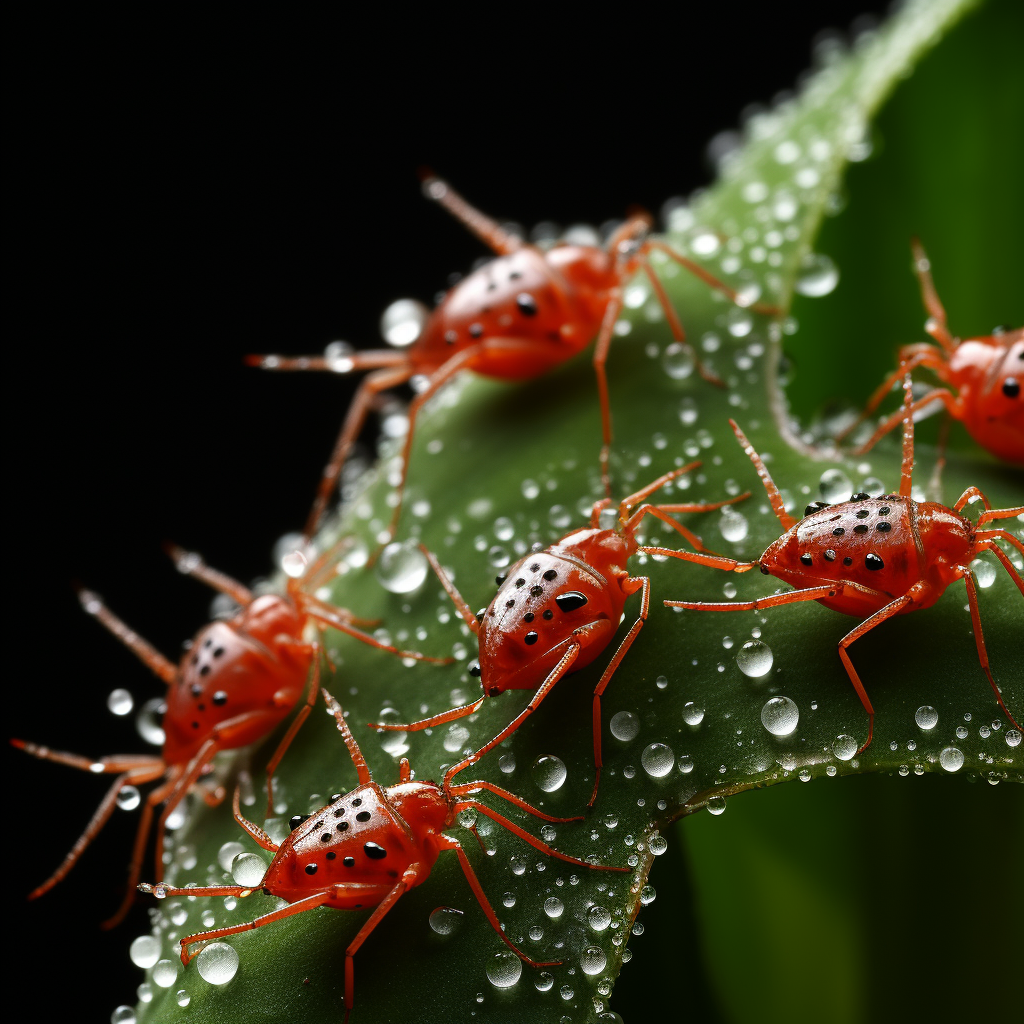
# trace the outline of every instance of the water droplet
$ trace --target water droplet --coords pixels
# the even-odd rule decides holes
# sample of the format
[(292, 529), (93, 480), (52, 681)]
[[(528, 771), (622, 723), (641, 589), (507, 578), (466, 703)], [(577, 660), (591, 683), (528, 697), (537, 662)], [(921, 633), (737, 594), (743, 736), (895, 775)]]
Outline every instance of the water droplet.
[(540, 492), (540, 488), (537, 482), (531, 479), (524, 479), (521, 485), (521, 492), (526, 499), (532, 500), (538, 497)]
[(971, 561), (969, 567), (973, 572), (979, 588), (988, 588), (994, 583), (997, 573), (996, 567), (988, 560), (982, 558), (978, 558)]
[(948, 772), (952, 773), (958, 771), (964, 764), (964, 755), (957, 747), (946, 747), (940, 752), (939, 759), (941, 767)]
[(110, 692), (107, 699), (107, 706), (110, 712), (115, 715), (122, 716), (129, 714), (133, 708), (134, 704), (132, 695), (127, 689), (119, 688)]
[(133, 1007), (125, 1005), (120, 1005), (112, 1013), (110, 1018), (111, 1024), (136, 1024), (136, 1015)]
[(553, 975), (546, 971), (542, 971), (535, 978), (534, 984), (536, 989), (541, 992), (547, 992), (553, 987), (554, 981)]
[(460, 724), (453, 723), (449, 728), (444, 737), (443, 744), (445, 750), (451, 753), (461, 750), (468, 740), (470, 735), (468, 728)]
[(735, 656), (736, 664), (745, 675), (751, 678), (760, 678), (768, 674), (773, 666), (774, 656), (770, 647), (761, 640), (752, 640), (743, 644)]
[(510, 774), (514, 772), (516, 768), (516, 761), (514, 753), (509, 752), (500, 756), (497, 764), (501, 771), (506, 774)]
[(968, 735), (968, 730), (965, 726), (961, 725), (956, 728), (955, 733), (958, 739), (965, 739)]
[(236, 856), (232, 862), (231, 869), (231, 875), (236, 884), (247, 887), (255, 888), (259, 887), (266, 872), (267, 866), (262, 857), (252, 852), (244, 852)]
[(143, 969), (147, 969), (153, 966), (159, 958), (160, 948), (160, 941), (152, 935), (143, 935), (138, 937), (130, 944), (129, 957), (134, 965)]
[(830, 294), (837, 286), (839, 279), (839, 272), (833, 261), (826, 255), (809, 253), (803, 257), (797, 278), (794, 284), (794, 291), (808, 297), (821, 297)]
[(1004, 738), (1007, 745), (1012, 748), (1017, 747), (1021, 741), (1021, 732), (1014, 728), (1010, 728), (1006, 733)]
[(657, 856), (663, 855), (668, 850), (668, 844), (666, 839), (659, 833), (653, 833), (650, 837), (648, 843), (648, 847), (652, 855)]
[(405, 347), (415, 342), (420, 335), (430, 313), (427, 307), (422, 303), (412, 299), (400, 299), (390, 304), (384, 311), (380, 321), (380, 332), (387, 343), (395, 347)]
[(233, 947), (223, 942), (211, 942), (202, 949), (196, 958), (197, 968), (201, 977), (211, 985), (224, 985), (231, 981), (237, 973), (239, 962), (239, 955)]
[(555, 897), (549, 897), (544, 901), (543, 908), (546, 915), (552, 919), (557, 919), (562, 916), (564, 909), (564, 905), (561, 900)]
[(647, 885), (641, 889), (640, 896), (640, 902), (645, 906), (654, 902), (656, 898), (656, 891), (653, 886)]
[(510, 892), (506, 892), (502, 898), (503, 906), (510, 908), (514, 906), (516, 902), (516, 897), (514, 893)]
[(761, 714), (761, 720), (765, 729), (775, 736), (780, 737), (791, 735), (795, 730), (799, 721), (799, 708), (789, 697), (778, 696), (769, 699), (762, 709)]
[(829, 777), (833, 777), (837, 774), (837, 770), (836, 766), (830, 764), (826, 768), (826, 773)]
[(724, 813), (726, 806), (726, 801), (724, 797), (713, 797), (708, 800), (707, 807), (709, 813), (716, 816)]
[(377, 562), (376, 569), (377, 578), (387, 591), (398, 594), (412, 593), (420, 588), (426, 579), (429, 568), (426, 558), (416, 545), (415, 541), (408, 540), (403, 542), (393, 542), (384, 548)]
[(799, 772), (798, 777), (801, 782), (809, 782), (812, 777), (810, 770), (805, 768)]
[(665, 744), (656, 742), (647, 746), (642, 753), (641, 758), (642, 766), (649, 776), (659, 778), (668, 774), (672, 769), (675, 763), (675, 755), (671, 748)]
[(176, 1003), (181, 1007), (187, 1007), (189, 1004), (191, 999), (190, 995), (186, 990), (182, 989), (183, 990), (178, 990), (175, 996)]
[(937, 725), (939, 717), (937, 710), (931, 706), (920, 706), (915, 713), (915, 721), (918, 727), (924, 730), (931, 730)]
[(697, 421), (699, 413), (694, 399), (687, 397), (681, 400), (679, 404), (678, 414), (681, 423), (686, 426), (692, 425)]
[(775, 147), (774, 154), (775, 159), (779, 164), (788, 165), (793, 163), (798, 160), (801, 154), (801, 148), (797, 143), (791, 140), (783, 140)]
[(840, 734), (835, 740), (832, 745), (834, 755), (841, 761), (850, 761), (856, 754), (858, 747), (857, 741), (853, 736), (846, 734)]
[(589, 946), (582, 953), (580, 959), (580, 964), (581, 968), (585, 974), (592, 976), (599, 974), (604, 970), (607, 964), (607, 958), (603, 949), (598, 946)]
[(715, 255), (721, 247), (721, 242), (717, 235), (709, 231), (703, 231), (692, 238), (689, 243), (691, 251), (697, 255), (708, 257)]
[(486, 967), (486, 974), (489, 981), (497, 988), (503, 989), (513, 987), (519, 980), (522, 973), (522, 962), (517, 955), (509, 950), (504, 950), (493, 955)]
[(678, 760), (679, 770), (681, 773), (686, 774), (690, 773), (694, 767), (694, 763), (692, 757), (689, 755), (681, 755)]
[(280, 563), (281, 567), (285, 574), (292, 578), (299, 578), (304, 574), (307, 564), (306, 556), (300, 551), (296, 550), (289, 552), (282, 556)]
[(728, 331), (730, 335), (737, 338), (746, 337), (752, 329), (753, 325), (753, 319), (749, 312), (741, 308), (733, 306), (726, 315), (726, 322)]
[(666, 348), (661, 361), (663, 369), (670, 378), (677, 380), (685, 379), (691, 375), (695, 365), (693, 356), (689, 347), (674, 342)]
[(596, 905), (589, 908), (587, 915), (588, 924), (593, 931), (601, 932), (608, 928), (612, 920), (612, 914), (608, 909), (602, 906)]
[(749, 525), (747, 519), (742, 513), (736, 512), (727, 506), (722, 512), (718, 523), (720, 532), (726, 540), (735, 543), (743, 540), (748, 535)]
[(447, 906), (439, 906), (432, 911), (428, 920), (431, 930), (440, 935), (449, 935), (454, 933), (460, 925), (463, 917), (463, 911)]
[(704, 708), (691, 701), (685, 704), (682, 712), (682, 716), (685, 723), (691, 726), (697, 726), (703, 721), (705, 714)]
[(819, 490), (824, 500), (830, 504), (845, 502), (851, 498), (853, 493), (853, 486), (849, 478), (840, 469), (832, 468), (824, 471), (820, 477)]
[(561, 759), (554, 755), (544, 755), (536, 759), (531, 770), (532, 777), (536, 785), (545, 792), (553, 792), (561, 788), (567, 776), (567, 769)]
[(152, 982), (162, 988), (168, 988), (176, 982), (181, 965), (180, 960), (161, 959), (155, 964), (151, 976)]
[(488, 562), (492, 567), (499, 568), (507, 566), (511, 562), (511, 557), (508, 551), (503, 547), (499, 545), (494, 545), (489, 548), (488, 553)]
[(556, 504), (549, 509), (548, 516), (549, 523), (554, 527), (560, 529), (565, 529), (570, 525), (572, 518), (572, 513), (570, 509), (560, 504)]
[(614, 738), (626, 742), (633, 740), (639, 732), (640, 722), (637, 716), (628, 711), (621, 711), (612, 716), (609, 725), (610, 731)]
[(136, 728), (141, 737), (148, 743), (157, 746), (162, 746), (165, 741), (165, 734), (162, 725), (162, 719), (166, 711), (166, 701), (160, 697), (155, 697), (148, 700), (141, 706), (136, 718)]
[(127, 811), (131, 811), (138, 807), (141, 801), (141, 797), (139, 791), (135, 786), (128, 785), (121, 788), (117, 797), (117, 804), (120, 809)]
[(217, 861), (221, 868), (226, 872), (230, 872), (235, 858), (242, 853), (246, 852), (245, 848), (241, 843), (234, 841), (227, 841), (219, 849), (217, 855)]

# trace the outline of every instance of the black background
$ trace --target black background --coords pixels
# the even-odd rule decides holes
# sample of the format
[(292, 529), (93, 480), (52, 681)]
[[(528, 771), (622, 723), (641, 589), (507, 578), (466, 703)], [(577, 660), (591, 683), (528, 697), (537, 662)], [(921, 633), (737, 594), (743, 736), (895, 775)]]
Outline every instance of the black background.
[[(512, 7), (486, 13), (503, 23), (484, 32), (481, 16), (438, 9), (414, 23), (392, 10), (375, 21), (262, 20), (247, 12), (244, 24), (117, 19), (19, 25), (11, 32), (13, 113), (7, 119), (9, 238), (7, 376), (8, 551), (14, 555), (8, 641), (16, 662), (6, 673), (10, 733), (92, 756), (145, 749), (130, 722), (106, 711), (106, 693), (124, 685), (141, 701), (160, 692), (156, 681), (77, 607), (70, 581), (83, 580), (171, 657), (207, 617), (209, 593), (175, 572), (158, 547), (165, 538), (199, 549), (215, 565), (246, 580), (268, 571), (273, 540), (302, 523), (352, 389), (329, 375), (274, 375), (241, 366), (250, 351), (316, 352), (336, 338), (377, 346), (379, 313), (395, 297), (414, 296), (430, 304), (452, 270), (466, 270), (483, 249), (420, 194), (416, 173), (425, 164), (448, 178), (486, 212), (530, 226), (541, 220), (600, 223), (638, 204), (651, 210), (710, 181), (704, 146), (751, 102), (767, 103), (808, 67), (814, 35), (883, 5), (857, 2), (649, 7), (601, 21), (581, 7), (572, 21)], [(67, 1000), (84, 1007), (80, 1019), (106, 1020), (117, 1003), (133, 1003), (141, 974), (127, 959), (127, 945), (148, 926), (141, 907), (113, 934), (91, 929), (115, 907), (136, 816), (119, 813), (63, 885), (30, 906), (22, 898), (59, 863), (103, 793), (102, 781), (7, 750), (9, 937), (20, 947), (14, 984), (55, 1009)], [(630, 1019), (633, 1005), (625, 995), (616, 1005)]]

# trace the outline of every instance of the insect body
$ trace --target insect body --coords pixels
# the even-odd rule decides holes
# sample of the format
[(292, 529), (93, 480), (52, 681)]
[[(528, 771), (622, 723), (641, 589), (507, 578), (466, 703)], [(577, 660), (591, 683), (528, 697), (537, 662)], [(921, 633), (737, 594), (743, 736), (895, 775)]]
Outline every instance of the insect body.
[[(922, 367), (932, 370), (946, 387), (934, 388), (912, 404), (915, 412), (936, 401), (941, 401), (952, 417), (961, 421), (974, 439), (993, 454), (1015, 464), (1024, 465), (1024, 330), (999, 329), (990, 336), (961, 340), (950, 334), (946, 322), (946, 314), (932, 282), (929, 260), (917, 239), (912, 242), (915, 268), (920, 280), (923, 302), (929, 314), (926, 329), (939, 345), (922, 343), (905, 346), (899, 350), (900, 367), (883, 382), (871, 397), (858, 423), (876, 410), (897, 381), (906, 373)], [(869, 440), (854, 452), (858, 455), (870, 450), (878, 440), (901, 422), (903, 413), (899, 410), (882, 422)]]
[(468, 794), (485, 788), (537, 817), (553, 822), (577, 820), (551, 817), (491, 783), (475, 782), (455, 786), (413, 781), (408, 759), (401, 760), (399, 784), (385, 788), (375, 783), (337, 703), (325, 689), (324, 694), (357, 771), (359, 785), (348, 794), (336, 796), (315, 814), (292, 818), (292, 832), (279, 847), (259, 827), (241, 817), (236, 789), (234, 807), (235, 819), (258, 844), (275, 855), (258, 887), (222, 886), (177, 888), (143, 883), (139, 888), (160, 898), (173, 895), (193, 897), (245, 897), (257, 890), (288, 900), (288, 905), (253, 921), (187, 936), (181, 940), (181, 958), (186, 967), (195, 954), (192, 947), (197, 943), (251, 930), (322, 905), (347, 911), (376, 908), (345, 951), (345, 1021), (354, 1003), (354, 954), (404, 893), (427, 879), (439, 855), (448, 849), (455, 852), (471, 889), (500, 939), (530, 967), (554, 966), (554, 962), (535, 962), (507, 938), (459, 841), (444, 834), (461, 811), (473, 809), (489, 817), (543, 853), (585, 868), (618, 871), (629, 869), (594, 864), (560, 853)]
[[(858, 753), (872, 742), (874, 710), (847, 650), (852, 643), (891, 617), (932, 606), (950, 584), (962, 578), (965, 582), (979, 660), (1003, 711), (1016, 726), (992, 675), (984, 642), (974, 579), (969, 563), (983, 551), (992, 550), (1024, 595), (1024, 582), (996, 541), (1005, 539), (1024, 554), (1024, 544), (1005, 529), (984, 528), (986, 523), (1024, 514), (1024, 508), (992, 509), (980, 491), (972, 487), (965, 491), (952, 509), (934, 502), (916, 502), (911, 496), (911, 474), (913, 463), (913, 406), (909, 375), (905, 382), (903, 463), (899, 493), (876, 498), (857, 493), (850, 501), (830, 506), (820, 501), (806, 507), (805, 518), (798, 523), (785, 510), (781, 496), (761, 460), (737, 425), (730, 420), (734, 432), (756, 467), (778, 519), (787, 532), (772, 544), (757, 562), (744, 563), (705, 554), (660, 549), (661, 554), (740, 573), (755, 567), (799, 589), (747, 602), (703, 602), (665, 601), (667, 606), (708, 611), (754, 610), (813, 599), (836, 611), (865, 619), (839, 642), (839, 656), (868, 716), (868, 734)], [(976, 525), (959, 513), (975, 497), (985, 505)]]
[[(322, 603), (291, 580), (288, 595), (256, 595), (236, 581), (206, 566), (197, 555), (172, 547), (178, 568), (233, 598), (241, 608), (230, 621), (213, 621), (197, 634), (177, 667), (108, 610), (97, 595), (83, 590), (80, 595), (83, 606), (167, 684), (166, 710), (162, 723), (165, 736), (161, 755), (114, 755), (98, 761), (19, 740), (11, 743), (34, 756), (91, 772), (112, 773), (118, 776), (81, 836), (58, 869), (29, 895), (31, 899), (42, 895), (64, 878), (110, 817), (123, 788), (163, 780), (146, 798), (136, 836), (130, 870), (130, 882), (124, 901), (105, 927), (117, 925), (130, 908), (155, 807), (164, 804), (157, 823), (157, 851), (162, 851), (166, 820), (186, 795), (196, 787), (212, 805), (222, 799), (224, 793), (201, 782), (219, 751), (241, 748), (265, 738), (300, 702), (312, 669), (313, 680), (302, 708), (267, 766), (268, 802), (272, 800), (272, 772), (310, 711), (316, 696), (320, 654), (320, 643), (303, 639), (307, 622), (340, 630), (370, 645), (405, 657), (442, 661), (388, 647), (354, 626), (358, 621), (348, 612)], [(163, 871), (159, 856), (156, 863), (157, 878)], [(317, 565), (311, 575), (315, 587)]]
[[(423, 185), (427, 194), (460, 220), (496, 253), (498, 257), (464, 279), (446, 294), (408, 350), (348, 352), (336, 357), (250, 357), (250, 363), (277, 370), (372, 370), (353, 399), (306, 525), (306, 536), (311, 536), (324, 511), (339, 474), (377, 394), (422, 374), (428, 381), (409, 407), (409, 428), (405, 439), (399, 497), (404, 484), (418, 410), (443, 384), (464, 369), (502, 380), (520, 381), (538, 377), (578, 353), (597, 337), (594, 359), (603, 424), (602, 473), (609, 491), (607, 465), (612, 432), (605, 364), (614, 328), (623, 304), (622, 289), (626, 281), (641, 270), (647, 275), (678, 343), (686, 343), (682, 325), (647, 257), (654, 251), (663, 253), (738, 303), (739, 294), (663, 242), (647, 237), (651, 222), (646, 215), (633, 216), (611, 236), (606, 249), (584, 245), (560, 245), (545, 251), (522, 241), (469, 205), (444, 182), (432, 177)], [(693, 356), (700, 373), (715, 385), (723, 383)], [(400, 502), (395, 508), (391, 526), (392, 535), (400, 513)], [(754, 305), (759, 312), (775, 312), (773, 307)]]
[(601, 512), (611, 504), (608, 498), (594, 503), (589, 528), (571, 531), (548, 549), (525, 556), (497, 580), (500, 589), (484, 613), (475, 616), (431, 553), (425, 552), (436, 574), (479, 643), (479, 660), (470, 671), (480, 676), (483, 695), (472, 703), (411, 724), (382, 724), (376, 728), (410, 731), (439, 725), (475, 712), (485, 701), (511, 689), (537, 690), (532, 699), (515, 719), (486, 745), (448, 770), (447, 780), (482, 757), (516, 730), (565, 674), (583, 668), (596, 659), (615, 636), (628, 596), (641, 592), (640, 614), (601, 676), (594, 693), (593, 724), (595, 779), (590, 804), (595, 802), (601, 770), (601, 696), (642, 627), (649, 609), (650, 582), (647, 577), (630, 575), (626, 562), (639, 550), (635, 535), (642, 518), (650, 514), (670, 525), (700, 551), (704, 548), (699, 538), (671, 517), (670, 513), (710, 511), (744, 499), (749, 492), (726, 501), (707, 504), (643, 504), (633, 512), (634, 507), (671, 480), (701, 464), (695, 462), (665, 474), (620, 502), (614, 529), (600, 528)]

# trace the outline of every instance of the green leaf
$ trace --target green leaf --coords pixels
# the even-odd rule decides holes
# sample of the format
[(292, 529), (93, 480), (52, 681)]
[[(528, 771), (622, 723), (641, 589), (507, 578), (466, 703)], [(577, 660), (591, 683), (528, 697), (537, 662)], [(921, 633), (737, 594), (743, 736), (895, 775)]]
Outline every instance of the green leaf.
[[(496, 825), (483, 830), (488, 857), (465, 829), (455, 829), (510, 937), (534, 958), (564, 961), (545, 978), (529, 966), (511, 988), (491, 985), (486, 970), (503, 951), (451, 854), (440, 857), (428, 881), (402, 898), (356, 956), (354, 1024), (361, 1020), (586, 1021), (606, 1011), (652, 862), (651, 836), (726, 794), (810, 775), (827, 795), (830, 777), (872, 772), (944, 773), (939, 753), (953, 746), (963, 754), (965, 772), (1020, 781), (1020, 754), (1005, 742), (1007, 727), (978, 663), (962, 588), (953, 587), (933, 609), (891, 622), (854, 644), (851, 653), (876, 708), (874, 744), (861, 756), (841, 761), (842, 737), (864, 738), (867, 720), (837, 655), (836, 643), (855, 623), (814, 603), (727, 615), (670, 611), (662, 599), (722, 600), (730, 583), (741, 600), (773, 592), (771, 580), (638, 556), (632, 564), (652, 579), (651, 615), (604, 696), (605, 766), (598, 803), (584, 822), (555, 826), (552, 846), (572, 856), (635, 869), (626, 874), (580, 869), (542, 855)], [(629, 310), (609, 362), (616, 439), (612, 469), (617, 496), (696, 456), (704, 465), (673, 488), (680, 501), (716, 500), (745, 488), (755, 492), (732, 513), (684, 517), (713, 550), (753, 559), (781, 532), (749, 463), (725, 422), (736, 417), (797, 509), (819, 497), (822, 472), (839, 468), (857, 488), (871, 475), (894, 489), (899, 475), (899, 446), (891, 439), (863, 460), (823, 463), (809, 457), (787, 417), (777, 386), (778, 351), (792, 326), (733, 306), (670, 263), (657, 265), (690, 336), (729, 386), (721, 391), (685, 369), (653, 297), (639, 279), (628, 289)], [(584, 511), (601, 492), (597, 463), (601, 426), (588, 354), (544, 378), (516, 386), (476, 379), (459, 381), (440, 396), (418, 426), (400, 535), (435, 550), (472, 607), (489, 602), (497, 565), (586, 521)], [(798, 99), (750, 123), (748, 144), (727, 162), (721, 181), (690, 208), (676, 210), (669, 239), (742, 287), (757, 285), (765, 301), (787, 306), (850, 153), (864, 155), (872, 116), (891, 90), (970, 3), (909, 4), (890, 24), (812, 77)], [(378, 783), (394, 784), (401, 747), (363, 727), (389, 707), (398, 721), (435, 713), (479, 694), (466, 668), (475, 644), (432, 577), (408, 595), (389, 591), (362, 561), (387, 519), (393, 451), (365, 481), (332, 535), (356, 540), (343, 554), (329, 597), (362, 617), (381, 617), (392, 639), (430, 654), (457, 653), (455, 665), (409, 667), (333, 633), (325, 638), (332, 666), (324, 682), (343, 705)], [(141, 1021), (336, 1019), (344, 989), (344, 952), (366, 917), (322, 908), (228, 940), (241, 956), (237, 976), (222, 988), (201, 981), (194, 963), (139, 1011)], [(475, 777), (500, 783), (554, 816), (582, 814), (592, 785), (591, 702), (606, 657), (562, 681), (508, 744), (484, 758)], [(332, 720), (317, 710), (278, 770), (276, 830), (356, 780)], [(419, 778), (434, 778), (464, 750), (480, 747), (517, 713), (529, 696), (513, 691), (486, 701), (478, 714), (451, 727), (409, 735), (404, 745)], [(980, 596), (989, 654), (1009, 707), (1024, 707), (1019, 651), (1023, 607), (1011, 581), (1001, 571)], [(169, 874), (174, 884), (223, 882), (216, 855), (226, 841), (256, 849), (232, 821), (229, 809), (194, 806)], [(856, 395), (841, 386), (851, 349), (834, 346), (810, 299), (795, 341), (807, 347), (799, 365), (814, 363), (816, 405), (834, 392), (859, 401), (891, 363), (892, 344), (874, 356), (870, 378)], [(1024, 503), (1021, 477), (967, 444), (951, 456), (942, 482), (947, 501), (974, 483), (999, 507)], [(220, 925), (247, 921), (275, 907), (276, 900), (256, 893), (231, 908), (200, 899), (160, 907), (157, 929), (171, 961), (173, 941), (205, 927), (204, 910)], [(762, 727), (761, 709), (772, 696), (787, 696), (799, 709), (799, 726), (778, 739)], [(773, 652), (771, 672), (753, 679), (738, 669), (737, 654), (755, 636)], [(553, 754), (567, 766), (565, 783), (551, 793), (538, 785), (537, 760)], [(654, 777), (643, 766), (643, 751), (655, 742), (672, 748), (673, 770)], [(427, 923), (437, 906), (460, 910), (453, 933), (440, 936)], [(608, 723), (624, 711), (640, 726), (634, 739), (616, 740)], [(923, 442), (918, 449), (918, 485), (926, 484), (936, 452)], [(600, 948), (607, 965), (594, 975), (580, 961), (588, 946)], [(927, 731), (916, 726), (915, 710), (934, 706), (939, 724)], [(806, 919), (821, 925), (828, 913), (808, 891)], [(647, 542), (675, 545), (677, 534), (647, 526)], [(610, 912), (611, 926), (597, 930), (587, 913), (596, 905)], [(852, 993), (860, 973), (854, 963), (838, 991)], [(903, 254), (901, 288), (917, 301)], [(509, 815), (536, 834), (538, 822), (513, 810)], [(619, 639), (636, 617), (638, 601), (631, 600)], [(252, 755), (259, 768), (279, 736)], [(871, 334), (862, 348), (884, 348)], [(918, 337), (920, 314), (906, 329)], [(667, 887), (686, 890), (674, 874)]]

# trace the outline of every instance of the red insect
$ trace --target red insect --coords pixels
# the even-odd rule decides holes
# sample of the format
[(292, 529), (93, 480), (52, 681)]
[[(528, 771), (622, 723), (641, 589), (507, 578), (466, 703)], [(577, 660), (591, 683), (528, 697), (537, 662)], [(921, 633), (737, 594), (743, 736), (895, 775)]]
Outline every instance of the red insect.
[(525, 708), (494, 739), (447, 771), (446, 780), (471, 765), (513, 733), (538, 706), (562, 677), (593, 662), (615, 636), (628, 596), (641, 591), (640, 614), (602, 674), (594, 692), (593, 723), (595, 779), (589, 805), (595, 802), (602, 768), (600, 698), (647, 618), (650, 598), (650, 578), (630, 575), (626, 563), (635, 552), (651, 550), (637, 545), (635, 534), (642, 519), (649, 514), (670, 525), (699, 551), (704, 550), (700, 538), (671, 517), (670, 513), (711, 511), (750, 497), (748, 492), (725, 501), (706, 504), (644, 504), (631, 513), (632, 508), (674, 478), (702, 464), (694, 462), (663, 475), (619, 503), (615, 528), (603, 529), (599, 527), (601, 512), (611, 504), (607, 498), (594, 503), (589, 528), (573, 530), (547, 549), (527, 555), (496, 579), (500, 589), (484, 612), (475, 615), (431, 553), (423, 549), (434, 570), (465, 622), (478, 638), (480, 659), (471, 666), (470, 673), (480, 676), (483, 695), (474, 702), (411, 724), (381, 724), (372, 727), (389, 730), (413, 731), (440, 725), (476, 712), (486, 699), (511, 689), (537, 690)]
[[(441, 204), (495, 252), (498, 257), (466, 277), (447, 293), (425, 324), (418, 338), (406, 351), (387, 350), (354, 352), (335, 358), (313, 357), (252, 356), (248, 362), (268, 369), (349, 371), (372, 369), (353, 399), (306, 525), (306, 537), (312, 536), (329, 500), (342, 467), (378, 394), (422, 374), (428, 381), (409, 406), (399, 498), (404, 487), (416, 417), (425, 402), (459, 371), (468, 370), (500, 380), (517, 381), (535, 378), (576, 355), (597, 336), (594, 360), (603, 425), (602, 474), (609, 494), (607, 463), (612, 431), (605, 365), (615, 325), (623, 305), (622, 290), (626, 281), (641, 270), (648, 276), (677, 342), (685, 344), (685, 331), (647, 257), (653, 251), (661, 252), (737, 303), (737, 292), (664, 243), (648, 236), (652, 219), (646, 214), (633, 215), (610, 238), (606, 247), (562, 244), (545, 251), (504, 230), (469, 204), (441, 180), (431, 177), (424, 182), (425, 195)], [(722, 382), (701, 365), (694, 352), (695, 365), (705, 379), (721, 386)], [(391, 527), (392, 535), (400, 514), (400, 502), (395, 507)], [(759, 312), (775, 313), (774, 307), (754, 305)]]
[[(903, 346), (899, 351), (900, 367), (885, 380), (873, 394), (860, 418), (839, 437), (840, 441), (860, 422), (875, 411), (900, 378), (919, 367), (930, 368), (947, 387), (934, 388), (912, 404), (915, 412), (937, 400), (941, 401), (952, 417), (960, 421), (979, 444), (1002, 459), (1024, 466), (1024, 329), (997, 329), (992, 335), (962, 340), (951, 335), (947, 327), (946, 314), (933, 285), (929, 261), (919, 241), (914, 238), (912, 245), (915, 269), (919, 277), (923, 302), (929, 314), (925, 329), (938, 344), (920, 343)], [(866, 452), (902, 421), (903, 411), (898, 410), (883, 421), (869, 440), (854, 451), (857, 456)]]
[[(307, 699), (267, 766), (268, 803), (272, 801), (272, 775), (280, 759), (315, 703), (319, 673), (320, 643), (302, 638), (307, 622), (329, 627), (396, 655), (437, 662), (449, 662), (395, 649), (356, 628), (355, 624), (374, 625), (321, 602), (301, 588), (298, 580), (289, 580), (288, 596), (254, 594), (239, 582), (205, 565), (199, 556), (176, 547), (168, 549), (179, 569), (234, 599), (242, 607), (230, 621), (214, 621), (198, 632), (177, 667), (106, 608), (98, 595), (81, 590), (81, 604), (168, 685), (164, 718), (165, 742), (160, 756), (131, 754), (92, 759), (15, 739), (10, 742), (34, 756), (91, 772), (118, 774), (83, 833), (57, 870), (28, 896), (36, 899), (62, 880), (106, 823), (123, 788), (163, 780), (146, 798), (135, 839), (126, 895), (117, 912), (102, 925), (110, 929), (121, 921), (131, 906), (155, 806), (164, 804), (157, 823), (157, 852), (162, 851), (166, 820), (187, 794), (196, 788), (212, 806), (223, 798), (223, 791), (202, 782), (218, 752), (246, 746), (265, 738), (298, 705), (312, 673)], [(315, 585), (327, 557), (312, 567), (304, 582)], [(158, 855), (155, 869), (158, 880), (162, 875), (162, 862)]]
[[(982, 529), (985, 523), (1024, 514), (1024, 507), (993, 510), (980, 490), (970, 486), (951, 509), (936, 502), (917, 502), (910, 496), (914, 441), (910, 376), (905, 381), (903, 456), (899, 493), (872, 498), (862, 493), (832, 507), (821, 501), (808, 505), (800, 523), (787, 513), (780, 494), (756, 451), (733, 420), (730, 424), (761, 478), (776, 515), (786, 531), (756, 562), (740, 562), (727, 558), (662, 549), (659, 553), (704, 565), (742, 573), (754, 567), (799, 589), (747, 602), (703, 602), (665, 601), (666, 606), (707, 611), (757, 610), (813, 599), (831, 609), (865, 619), (838, 643), (839, 656), (869, 718), (868, 735), (858, 754), (871, 745), (874, 710), (847, 650), (852, 643), (890, 618), (932, 606), (951, 583), (962, 578), (965, 582), (979, 661), (1005, 714), (1019, 729), (1003, 700), (989, 667), (970, 562), (985, 550), (993, 551), (1024, 595), (1024, 582), (996, 541), (1005, 539), (1024, 554), (1024, 544), (1005, 529)], [(985, 505), (976, 525), (959, 513), (974, 498)]]
[(589, 863), (558, 852), (468, 794), (486, 789), (549, 823), (582, 820), (551, 817), (491, 783), (479, 781), (451, 787), (448, 772), (441, 784), (414, 781), (408, 759), (401, 759), (399, 784), (385, 788), (375, 782), (335, 699), (322, 690), (357, 771), (359, 785), (349, 793), (332, 797), (331, 802), (313, 814), (293, 817), (291, 833), (279, 847), (261, 829), (241, 816), (236, 789), (234, 804), (235, 820), (261, 847), (276, 854), (258, 887), (231, 885), (179, 888), (142, 883), (140, 890), (159, 896), (218, 897), (246, 897), (256, 890), (288, 900), (288, 905), (253, 921), (194, 934), (181, 940), (181, 960), (186, 966), (195, 955), (190, 946), (261, 927), (322, 905), (343, 910), (375, 909), (345, 951), (345, 1021), (353, 1006), (355, 953), (405, 892), (426, 881), (441, 851), (454, 850), (475, 897), (500, 939), (527, 964), (534, 967), (556, 966), (558, 962), (535, 962), (507, 938), (459, 841), (444, 834), (460, 812), (471, 809), (486, 815), (543, 853), (581, 867), (624, 872), (630, 869)]

